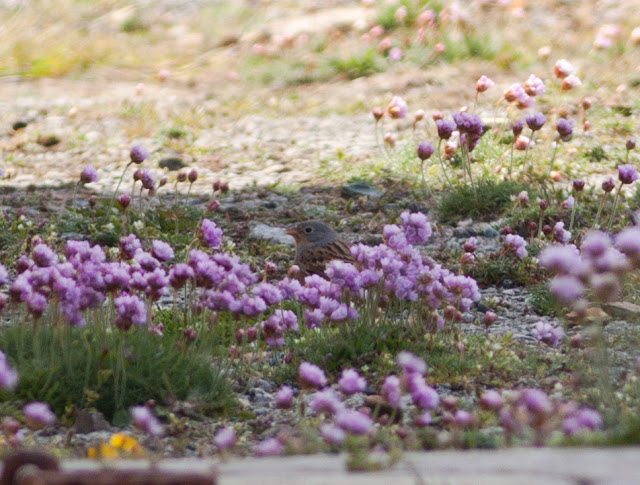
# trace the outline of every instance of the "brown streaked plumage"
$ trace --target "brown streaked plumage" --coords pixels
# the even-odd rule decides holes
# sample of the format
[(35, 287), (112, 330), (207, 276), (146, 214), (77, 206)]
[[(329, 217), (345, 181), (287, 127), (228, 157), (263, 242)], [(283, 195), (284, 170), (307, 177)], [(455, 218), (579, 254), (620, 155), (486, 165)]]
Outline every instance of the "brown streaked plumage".
[(286, 233), (294, 237), (296, 244), (296, 254), (294, 262), (306, 275), (317, 274), (325, 277), (324, 272), (327, 264), (334, 260), (340, 260), (353, 263), (354, 261), (350, 251), (348, 243), (339, 238), (338, 234), (331, 228), (322, 222), (318, 221), (307, 221), (295, 225), (288, 228)]

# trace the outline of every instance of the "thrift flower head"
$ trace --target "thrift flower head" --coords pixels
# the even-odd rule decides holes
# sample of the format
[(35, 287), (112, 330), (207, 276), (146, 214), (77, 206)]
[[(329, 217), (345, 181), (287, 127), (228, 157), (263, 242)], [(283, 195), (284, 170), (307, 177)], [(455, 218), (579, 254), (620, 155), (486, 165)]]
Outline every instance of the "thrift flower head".
[(508, 234), (505, 238), (504, 247), (507, 252), (513, 252), (519, 259), (525, 258), (528, 254), (527, 250), (525, 249), (528, 244), (521, 236), (512, 234)]
[(570, 62), (564, 59), (561, 59), (556, 62), (554, 69), (554, 72), (557, 78), (563, 79), (571, 74), (575, 72), (575, 69)]
[(235, 429), (231, 426), (227, 426), (217, 431), (214, 436), (214, 443), (218, 448), (222, 450), (226, 449), (230, 447), (235, 443), (236, 439), (236, 433)]
[(566, 275), (568, 276), (557, 276), (549, 283), (549, 288), (554, 297), (566, 303), (572, 302), (578, 299), (584, 292), (584, 285), (579, 279), (574, 276)]
[(476, 87), (476, 91), (479, 93), (485, 92), (487, 90), (495, 84), (491, 79), (484, 75), (483, 75), (477, 80)]
[(610, 237), (605, 233), (601, 231), (589, 231), (584, 238), (581, 247), (581, 251), (594, 258), (597, 258), (603, 255), (611, 245)]
[(404, 99), (398, 96), (394, 96), (391, 101), (387, 108), (387, 111), (391, 117), (391, 118), (396, 119), (401, 119), (405, 117), (408, 112), (408, 108), (407, 104)]
[(130, 151), (130, 156), (131, 162), (136, 164), (140, 164), (149, 157), (149, 152), (145, 148), (140, 145), (134, 145)]
[(344, 408), (344, 404), (337, 393), (332, 389), (329, 388), (316, 392), (313, 396), (310, 406), (311, 411), (316, 414), (325, 413), (332, 415), (334, 415)]
[(5, 389), (13, 390), (17, 386), (18, 380), (18, 376), (17, 372), (10, 367), (6, 357), (4, 353), (0, 350), (0, 388)]
[(222, 239), (223, 231), (218, 227), (214, 221), (204, 218), (202, 222), (200, 230), (200, 235), (204, 245), (210, 248), (217, 248), (220, 246)]
[(81, 183), (85, 184), (86, 183), (96, 182), (98, 179), (98, 174), (95, 168), (90, 165), (84, 167), (81, 173), (80, 178)]
[(627, 139), (625, 146), (628, 151), (635, 149), (636, 145), (636, 142), (634, 138), (631, 138)]
[(427, 370), (427, 366), (425, 362), (421, 359), (413, 354), (407, 351), (401, 351), (397, 356), (397, 362), (398, 364), (406, 374), (412, 374), (416, 373), (423, 376)]
[(339, 445), (343, 443), (346, 437), (345, 431), (341, 428), (329, 423), (322, 423), (319, 428), (320, 434), (324, 440), (331, 444), (335, 445)]
[(536, 388), (531, 388), (523, 391), (520, 396), (520, 400), (526, 407), (529, 412), (539, 415), (546, 415), (552, 412), (553, 408), (552, 402), (544, 391)]
[(585, 181), (581, 179), (575, 179), (573, 182), (573, 190), (576, 192), (580, 192), (584, 189), (585, 185)]
[(573, 120), (568, 119), (564, 118), (560, 118), (557, 123), (556, 128), (559, 135), (563, 141), (569, 141), (571, 138), (573, 132), (574, 124)]
[(260, 442), (259, 442), (255, 449), (255, 456), (260, 457), (275, 456), (280, 454), (284, 447), (282, 443), (276, 438), (268, 438)]
[(276, 407), (279, 409), (290, 409), (293, 401), (293, 390), (291, 387), (284, 385), (286, 386), (282, 386), (276, 394), (275, 399)]
[(323, 371), (317, 366), (308, 362), (302, 362), (298, 369), (298, 375), (300, 382), (303, 387), (308, 389), (311, 388), (319, 389), (325, 387), (327, 384), (327, 379)]
[(120, 207), (124, 210), (125, 209), (130, 205), (131, 201), (131, 197), (128, 193), (123, 193), (117, 197), (117, 202)]
[(344, 408), (336, 414), (336, 423), (339, 427), (348, 432), (355, 435), (363, 435), (368, 433), (373, 427), (373, 422), (369, 416), (355, 410)]
[(576, 87), (578, 87), (582, 85), (581, 81), (576, 75), (572, 74), (569, 75), (562, 80), (561, 89), (564, 90), (570, 90)]
[(32, 429), (37, 430), (53, 424), (58, 420), (48, 404), (43, 402), (32, 402), (24, 406), (23, 411), (27, 424)]
[(514, 121), (512, 125), (512, 131), (514, 135), (514, 137), (518, 137), (522, 132), (524, 127), (524, 121), (523, 119), (519, 119), (515, 121)]
[(158, 261), (165, 262), (169, 260), (173, 259), (175, 253), (171, 245), (163, 241), (157, 240), (153, 240), (152, 245), (152, 256), (156, 258)]
[(480, 400), (480, 405), (486, 409), (498, 410), (504, 405), (504, 401), (501, 394), (497, 391), (493, 390), (486, 390), (483, 394)]
[(366, 380), (358, 374), (357, 370), (351, 369), (345, 369), (342, 373), (338, 384), (340, 391), (347, 395), (355, 394), (355, 393), (364, 391), (366, 387)]
[(456, 425), (462, 428), (468, 427), (474, 424), (475, 418), (473, 414), (465, 410), (459, 409), (454, 413), (454, 418)]
[(455, 121), (441, 119), (436, 121), (436, 124), (439, 138), (444, 140), (448, 140), (451, 136), (456, 127)]
[(602, 190), (608, 193), (612, 191), (615, 187), (615, 183), (613, 179), (614, 178), (609, 177), (609, 178), (602, 182)]
[(539, 131), (546, 122), (546, 118), (543, 113), (539, 112), (534, 113), (534, 114), (526, 116), (525, 120), (529, 128), (533, 131)]
[(155, 417), (149, 407), (145, 406), (134, 406), (130, 411), (133, 424), (142, 431), (152, 436), (159, 436), (163, 434), (163, 429), (161, 424)]
[(434, 147), (430, 142), (423, 141), (418, 144), (417, 154), (419, 158), (423, 161), (429, 159), (435, 151)]
[(536, 323), (532, 332), (534, 337), (538, 340), (544, 343), (548, 344), (552, 346), (556, 346), (563, 337), (564, 339), (564, 330), (560, 327), (556, 327), (548, 323), (549, 322), (540, 321)]
[(640, 176), (634, 166), (630, 164), (623, 164), (618, 166), (618, 177), (622, 184), (631, 184), (640, 178)]
[(40, 243), (34, 247), (32, 255), (34, 263), (41, 267), (49, 267), (55, 265), (58, 261), (58, 256), (50, 247), (45, 244)]
[(581, 408), (567, 417), (563, 422), (563, 429), (566, 434), (571, 435), (579, 433), (585, 430), (594, 431), (602, 427), (603, 421), (601, 415), (595, 410), (588, 408)]
[(425, 244), (430, 238), (432, 234), (432, 228), (427, 216), (419, 212), (411, 213), (408, 211), (404, 211), (400, 216), (403, 225), (403, 229), (407, 240), (410, 244)]
[(523, 86), (526, 93), (530, 96), (536, 96), (544, 94), (545, 90), (545, 86), (543, 81), (538, 77), (532, 74), (531, 74)]
[(558, 242), (562, 244), (566, 244), (570, 241), (571, 237), (571, 233), (567, 230), (564, 229), (564, 222), (560, 221), (555, 224), (553, 231), (553, 238)]
[(400, 379), (396, 375), (391, 375), (386, 377), (382, 388), (382, 394), (390, 405), (395, 408), (400, 408), (402, 403), (401, 402), (402, 395)]

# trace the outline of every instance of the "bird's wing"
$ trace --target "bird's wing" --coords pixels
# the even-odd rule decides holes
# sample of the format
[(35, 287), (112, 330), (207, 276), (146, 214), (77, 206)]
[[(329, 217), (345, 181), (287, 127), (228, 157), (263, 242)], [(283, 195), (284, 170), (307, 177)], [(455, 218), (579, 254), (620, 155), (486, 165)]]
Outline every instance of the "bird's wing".
[(334, 260), (340, 260), (353, 263), (354, 261), (347, 243), (339, 239), (337, 239), (326, 245), (320, 246), (301, 248), (296, 257), (296, 262), (307, 274), (317, 274), (323, 276), (327, 264)]

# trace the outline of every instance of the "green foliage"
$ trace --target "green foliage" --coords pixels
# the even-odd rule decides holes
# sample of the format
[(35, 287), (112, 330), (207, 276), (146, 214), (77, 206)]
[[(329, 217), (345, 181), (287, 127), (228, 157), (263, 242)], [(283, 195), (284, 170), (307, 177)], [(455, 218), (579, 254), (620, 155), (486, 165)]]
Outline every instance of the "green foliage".
[(515, 256), (511, 254), (507, 255), (497, 253), (487, 258), (477, 258), (476, 264), (466, 267), (465, 273), (475, 279), (480, 285), (496, 285), (500, 286), (505, 280), (510, 280), (515, 283), (526, 286), (537, 280), (540, 276), (536, 263), (531, 258), (527, 258), (520, 260)]
[[(27, 324), (13, 325), (0, 333), (0, 346), (19, 373), (20, 380), (14, 396), (24, 401), (36, 400), (48, 402), (59, 416), (70, 406), (77, 408), (94, 407), (111, 419), (119, 412), (126, 412), (130, 407), (154, 398), (159, 404), (167, 404), (174, 400), (189, 400), (196, 403), (205, 414), (229, 410), (233, 404), (232, 392), (219, 363), (212, 362), (205, 345), (194, 341), (189, 347), (178, 334), (170, 334), (162, 338), (151, 336), (145, 328), (132, 328), (129, 332), (105, 331), (100, 323), (95, 322), (83, 329), (64, 326), (51, 328), (43, 326), (34, 331)], [(15, 397), (5, 394), (0, 398), (4, 400)]]
[(454, 188), (443, 196), (439, 208), (439, 213), (445, 220), (462, 219), (469, 217), (487, 219), (500, 215), (511, 202), (511, 196), (527, 189), (525, 185), (512, 181), (501, 181), (497, 182), (486, 180), (476, 185), (476, 191), (470, 186), (465, 185)]
[[(386, 31), (394, 29), (402, 25), (413, 26), (419, 13), (419, 3), (414, 0), (403, 0), (400, 2), (395, 2), (389, 5), (385, 5), (381, 8), (375, 21), (379, 25), (383, 27)], [(402, 5), (407, 9), (407, 14), (402, 24), (400, 24), (396, 18), (396, 12)]]
[(600, 146), (595, 146), (590, 148), (584, 152), (584, 157), (592, 162), (601, 162), (608, 159), (608, 155), (603, 147), (599, 145)]
[(355, 55), (344, 58), (334, 58), (329, 61), (330, 66), (337, 74), (342, 75), (350, 79), (369, 76), (375, 73), (383, 70), (379, 57), (375, 49), (370, 49), (359, 55)]
[(140, 32), (148, 30), (148, 27), (137, 13), (127, 18), (123, 23), (121, 27), (122, 32), (129, 33), (133, 33)]
[(531, 295), (529, 302), (537, 314), (552, 316), (556, 314), (557, 308), (557, 303), (555, 299), (551, 294), (546, 281), (544, 281), (530, 287), (529, 290)]

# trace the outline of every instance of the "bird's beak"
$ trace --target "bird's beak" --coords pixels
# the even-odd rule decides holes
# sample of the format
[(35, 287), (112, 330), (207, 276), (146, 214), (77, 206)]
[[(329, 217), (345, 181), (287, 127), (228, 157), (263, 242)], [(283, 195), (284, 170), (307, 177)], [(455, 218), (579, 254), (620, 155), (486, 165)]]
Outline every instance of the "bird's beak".
[(285, 229), (286, 234), (290, 235), (293, 237), (295, 237), (297, 235), (297, 231), (295, 227), (296, 226), (290, 226)]

